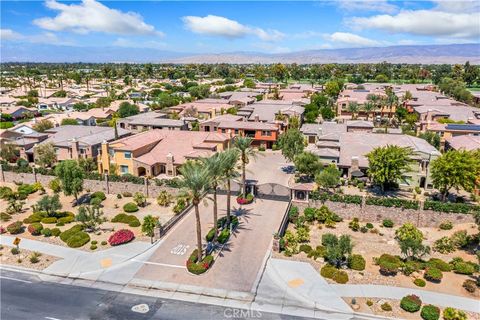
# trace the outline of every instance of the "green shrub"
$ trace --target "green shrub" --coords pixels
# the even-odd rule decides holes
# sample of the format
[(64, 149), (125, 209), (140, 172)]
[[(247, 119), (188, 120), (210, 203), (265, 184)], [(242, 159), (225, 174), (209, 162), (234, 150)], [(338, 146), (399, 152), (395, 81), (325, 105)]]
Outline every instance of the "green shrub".
[(348, 267), (354, 270), (361, 271), (365, 270), (366, 262), (362, 255), (357, 254), (353, 254), (348, 257)]
[(32, 235), (40, 235), (43, 228), (43, 225), (40, 223), (32, 223), (34, 224), (30, 224), (27, 229)]
[(54, 228), (51, 230), (52, 236), (58, 237), (61, 233), (60, 229), (58, 228)]
[(95, 245), (91, 245), (90, 248), (90, 250), (96, 250), (97, 248), (97, 246)]
[(425, 279), (434, 282), (440, 282), (443, 277), (442, 271), (439, 269), (431, 267), (429, 267), (425, 270), (424, 277)]
[(75, 217), (70, 215), (63, 217), (57, 219), (57, 221), (58, 223), (67, 224), (72, 222), (75, 221)]
[(7, 228), (6, 228), (9, 233), (13, 235), (16, 234), (22, 233), (24, 230), (23, 223), (20, 221), (15, 221), (7, 226)]
[(326, 251), (325, 247), (321, 246), (317, 246), (315, 250), (311, 250), (307, 255), (308, 258), (312, 258), (312, 259), (316, 260), (319, 258), (324, 256)]
[(381, 309), (386, 312), (392, 311), (392, 306), (388, 303), (386, 302), (381, 305)]
[(92, 246), (93, 245), (95, 245), (99, 242), (95, 240), (91, 241)]
[(467, 320), (468, 318), (465, 312), (462, 311), (451, 307), (448, 307), (443, 310), (443, 319), (446, 320)]
[(20, 251), (17, 247), (13, 247), (12, 249), (11, 247), (10, 253), (11, 251), (12, 255), (16, 255), (20, 253)]
[(215, 234), (215, 228), (211, 228), (205, 237), (207, 242), (212, 242), (214, 238)]
[(424, 209), (427, 210), (431, 210), (439, 212), (443, 212), (462, 213), (466, 214), (475, 212), (480, 210), (480, 206), (476, 206), (468, 204), (462, 203), (454, 203), (435, 201), (430, 201), (426, 200), (424, 204)]
[(222, 230), (218, 236), (217, 241), (221, 244), (223, 244), (227, 242), (230, 236), (230, 229), (228, 228), (226, 228)]
[(133, 196), (132, 193), (128, 192), (123, 192), (122, 195), (124, 197), (132, 197)]
[(337, 272), (333, 275), (332, 280), (340, 284), (344, 284), (348, 282), (348, 279), (349, 281), (348, 275), (345, 271), (341, 270), (337, 270)]
[(47, 224), (53, 224), (57, 223), (57, 218), (53, 217), (46, 217), (41, 220), (42, 223)]
[(4, 222), (6, 222), (10, 221), (12, 217), (11, 216), (10, 214), (3, 212), (1, 212), (0, 215), (0, 220)]
[(469, 237), (466, 230), (462, 230), (460, 231), (456, 231), (450, 238), (452, 242), (455, 247), (460, 248), (465, 247), (469, 242)]
[(60, 233), (60, 238), (63, 242), (67, 242), (70, 237), (76, 233), (82, 231), (83, 229), (82, 225), (76, 225), (70, 228)]
[(299, 216), (299, 211), (298, 207), (295, 206), (291, 206), (288, 213), (289, 222), (291, 223), (295, 223)]
[(400, 307), (404, 310), (408, 312), (412, 313), (416, 312), (420, 310), (422, 304), (421, 300), (418, 296), (414, 295), (409, 295), (402, 298), (400, 303)]
[(99, 201), (103, 201), (107, 198), (106, 197), (105, 193), (101, 191), (98, 191), (91, 194), (91, 198), (96, 198), (101, 200)]
[(32, 264), (35, 264), (39, 262), (40, 261), (39, 258), (41, 255), (41, 254), (37, 252), (33, 252), (30, 257), (29, 259)]
[(417, 272), (423, 269), (424, 269), (424, 263), (423, 263), (419, 261), (410, 260), (405, 262), (402, 267), (402, 272), (407, 276), (413, 273), (413, 272)]
[(102, 201), (101, 199), (97, 198), (91, 198), (90, 201), (90, 205), (95, 206), (100, 206)]
[(366, 223), (366, 228), (371, 229), (375, 228), (374, 227), (372, 223)]
[(116, 195), (117, 199), (122, 199), (122, 195), (120, 194), (118, 194)]
[(460, 274), (468, 275), (472, 275), (475, 271), (475, 266), (470, 263), (462, 261), (461, 261), (454, 263), (454, 272)]
[(443, 254), (447, 254), (455, 251), (456, 249), (454, 244), (451, 238), (445, 236), (435, 241), (434, 244), (433, 248), (434, 250)]
[(453, 226), (452, 222), (448, 221), (446, 221), (442, 222), (439, 226), (439, 228), (442, 230), (450, 230), (454, 227)]
[(58, 227), (65, 226), (65, 223), (61, 222), (57, 222), (56, 226)]
[(302, 252), (306, 253), (307, 255), (313, 250), (311, 246), (307, 244), (301, 244), (299, 248), (299, 251)]
[(186, 264), (187, 266), (187, 270), (192, 273), (197, 275), (205, 272), (210, 268), (214, 261), (213, 256), (211, 255), (205, 256), (202, 261), (198, 262), (197, 259), (197, 249), (195, 249), (192, 253), (188, 259)]
[(395, 198), (367, 197), (366, 202), (367, 205), (372, 205), (388, 207), (395, 207), (405, 209), (409, 209), (418, 210), (419, 208), (419, 202), (417, 201), (407, 200)]
[(132, 215), (128, 215), (124, 213), (119, 213), (121, 214), (117, 214), (111, 221), (111, 222), (128, 224), (131, 227), (139, 227), (141, 224), (139, 220), (136, 216)]
[(349, 224), (349, 228), (356, 232), (357, 231), (360, 229), (359, 219), (357, 218), (353, 218), (353, 219)]
[(90, 236), (86, 233), (82, 231), (80, 231), (78, 232), (73, 234), (66, 242), (69, 247), (76, 248), (81, 247), (89, 242), (90, 242)]
[(393, 221), (389, 219), (385, 219), (382, 221), (382, 225), (387, 228), (392, 228), (394, 225)]
[(360, 229), (360, 232), (363, 233), (367, 233), (368, 232), (368, 228), (366, 226), (362, 226)]
[(438, 320), (440, 316), (440, 309), (437, 307), (433, 305), (426, 305), (422, 307), (421, 312), (421, 318), (425, 320)]
[(48, 216), (46, 212), (37, 212), (35, 213), (34, 213), (23, 220), (24, 223), (29, 224), (37, 222), (41, 222), (42, 219)]
[(418, 278), (413, 281), (413, 282), (416, 286), (420, 287), (424, 287), (426, 286), (426, 282), (422, 279)]
[(337, 271), (337, 270), (334, 266), (327, 264), (321, 268), (320, 273), (322, 277), (332, 279), (334, 275)]
[(313, 222), (315, 219), (316, 210), (317, 209), (308, 207), (304, 209), (304, 214), (306, 221), (311, 222)]
[(43, 228), (45, 229), (41, 230), (41, 234), (46, 237), (48, 237), (52, 236), (52, 230), (48, 228)]
[(389, 275), (393, 275), (397, 273), (402, 265), (402, 263), (401, 259), (397, 256), (393, 256), (389, 254), (382, 254), (376, 261), (377, 265), (380, 267), (380, 271), (382, 274)]
[(174, 213), (178, 214), (185, 210), (185, 209), (187, 206), (187, 201), (182, 197), (178, 197), (175, 206), (173, 208)]
[(103, 245), (107, 245), (107, 241), (103, 241), (102, 240), (101, 245), (105, 246)]
[(12, 195), (13, 194), (13, 190), (9, 187), (5, 186), (1, 186), (0, 189), (0, 199), (8, 200)]
[(452, 266), (448, 263), (440, 259), (436, 258), (431, 258), (431, 259), (427, 261), (426, 266), (436, 268), (444, 272), (448, 272), (452, 270)]

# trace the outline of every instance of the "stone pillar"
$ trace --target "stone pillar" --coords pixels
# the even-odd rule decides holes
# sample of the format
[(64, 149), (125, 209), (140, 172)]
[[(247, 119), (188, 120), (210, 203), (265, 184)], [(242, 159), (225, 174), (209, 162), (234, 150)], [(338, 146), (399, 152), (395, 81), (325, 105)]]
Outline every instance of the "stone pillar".
[(79, 142), (75, 138), (73, 139), (72, 139), (70, 144), (71, 152), (71, 158), (77, 160), (75, 159), (79, 159), (80, 153), (79, 146)]
[(150, 197), (149, 196), (148, 180), (147, 177), (144, 177), (145, 193), (146, 197)]
[(111, 193), (109, 191), (109, 183), (108, 174), (106, 173), (105, 172), (104, 177), (106, 188), (106, 192), (107, 194)]
[(168, 152), (166, 159), (166, 171), (168, 176), (171, 171), (171, 176), (175, 176), (176, 174), (174, 164), (174, 158), (173, 154), (169, 153)]
[(35, 184), (37, 181), (37, 176), (35, 164), (32, 168), (33, 173), (34, 177)]
[(5, 182), (4, 171), (3, 172), (3, 167), (4, 166), (0, 165), (0, 173), (1, 181), (4, 182)]

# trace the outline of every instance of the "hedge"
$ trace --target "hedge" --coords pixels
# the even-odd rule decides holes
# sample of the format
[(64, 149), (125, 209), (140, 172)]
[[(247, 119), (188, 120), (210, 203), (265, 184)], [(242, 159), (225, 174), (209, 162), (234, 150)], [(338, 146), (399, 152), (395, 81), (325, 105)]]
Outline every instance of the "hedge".
[(197, 262), (198, 260), (197, 253), (197, 249), (195, 249), (192, 253), (188, 259), (186, 263), (187, 269), (189, 272), (197, 275), (201, 274), (207, 271), (212, 265), (214, 261), (214, 259), (212, 255), (208, 255), (204, 257), (203, 258), (201, 262)]
[(407, 200), (394, 198), (389, 198), (371, 197), (367, 197), (366, 200), (366, 204), (369, 205), (373, 205), (387, 207), (393, 207), (405, 209), (409, 209), (418, 210), (420, 206), (418, 201)]
[(348, 275), (345, 271), (341, 270), (338, 269), (331, 265), (327, 264), (321, 268), (320, 273), (322, 277), (331, 279), (336, 282), (342, 284), (347, 283), (349, 279)]
[(230, 236), (230, 232), (229, 228), (226, 228), (222, 230), (218, 236), (217, 241), (221, 244), (223, 244), (227, 242)]
[(53, 224), (57, 223), (57, 218), (53, 217), (48, 217), (41, 219), (41, 222), (45, 224)]
[(62, 232), (61, 231), (60, 238), (63, 242), (67, 242), (68, 239), (74, 234), (83, 230), (83, 226), (81, 225), (76, 225), (66, 230)]
[(69, 247), (76, 248), (81, 247), (89, 242), (90, 242), (90, 237), (86, 232), (80, 231), (78, 232), (73, 234), (66, 242)]
[(329, 200), (333, 202), (340, 202), (347, 203), (356, 204), (360, 205), (362, 202), (362, 197), (360, 196), (354, 195), (332, 194), (325, 193), (321, 193), (317, 191), (315, 191), (310, 193), (309, 197), (313, 200), (319, 200), (324, 201)]
[(438, 212), (457, 213), (469, 214), (476, 212), (480, 212), (480, 206), (478, 206), (462, 203), (448, 203), (437, 201), (425, 201), (424, 206), (424, 210), (430, 210)]
[(131, 227), (139, 227), (141, 224), (139, 220), (136, 216), (132, 215), (128, 215), (124, 213), (119, 213), (121, 214), (117, 214), (111, 221), (112, 222), (124, 223), (129, 225)]

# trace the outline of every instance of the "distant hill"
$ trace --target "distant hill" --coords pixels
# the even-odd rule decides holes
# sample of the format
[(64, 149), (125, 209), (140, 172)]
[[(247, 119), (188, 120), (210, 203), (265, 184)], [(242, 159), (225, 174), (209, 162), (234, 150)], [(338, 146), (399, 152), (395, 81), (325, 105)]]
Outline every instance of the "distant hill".
[(210, 54), (186, 56), (174, 60), (173, 62), (182, 63), (273, 63), (278, 62), (289, 63), (372, 63), (385, 61), (393, 63), (449, 64), (458, 63), (464, 63), (468, 60), (473, 64), (480, 64), (480, 44), (454, 44), (450, 45), (421, 45), (363, 48), (329, 49), (302, 51), (289, 53), (275, 54), (241, 53)]
[(81, 47), (34, 44), (17, 45), (9, 43), (0, 45), (1, 62), (133, 62), (142, 63), (149, 62), (156, 63), (160, 62), (181, 63), (236, 63), (240, 64), (255, 63), (327, 63), (372, 63), (385, 61), (393, 63), (404, 63), (421, 64), (464, 63), (469, 60), (472, 64), (480, 64), (480, 44), (423, 45), (398, 46), (384, 47), (311, 50), (277, 54), (269, 54), (254, 52), (236, 52), (217, 54), (204, 54), (184, 53), (154, 49), (113, 47)]

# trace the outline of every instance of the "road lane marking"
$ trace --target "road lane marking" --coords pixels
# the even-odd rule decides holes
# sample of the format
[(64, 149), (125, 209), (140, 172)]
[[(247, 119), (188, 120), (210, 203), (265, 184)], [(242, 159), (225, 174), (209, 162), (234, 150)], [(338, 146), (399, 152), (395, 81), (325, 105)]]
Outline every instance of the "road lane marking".
[(176, 246), (169, 252), (175, 255), (184, 255), (189, 247), (191, 247), (188, 245), (180, 244)]
[(23, 280), (9, 277), (1, 276), (0, 275), (0, 279), (5, 279), (15, 281), (27, 283), (32, 283), (31, 281)]
[(161, 266), (170, 267), (186, 269), (186, 266), (180, 265), (176, 265), (160, 263), (153, 262), (147, 261), (143, 261), (135, 259), (132, 259), (132, 261), (139, 262), (146, 264), (156, 265)]
[(44, 317), (45, 319), (54, 320), (62, 320), (57, 318), (52, 317)]

